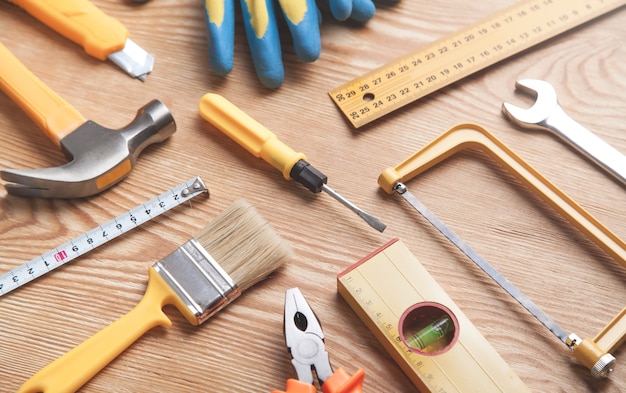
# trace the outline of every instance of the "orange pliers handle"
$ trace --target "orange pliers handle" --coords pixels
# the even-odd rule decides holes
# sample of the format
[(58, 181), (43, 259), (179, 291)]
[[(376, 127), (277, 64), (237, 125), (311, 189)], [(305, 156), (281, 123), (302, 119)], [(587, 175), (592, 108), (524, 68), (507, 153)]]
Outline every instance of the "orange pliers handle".
[[(326, 380), (322, 386), (322, 393), (362, 393), (362, 386), (366, 372), (362, 369), (357, 370), (351, 377), (343, 368), (338, 368), (331, 377)], [(314, 385), (294, 379), (288, 379), (286, 386), (286, 391), (280, 391), (276, 390), (271, 393), (316, 393), (317, 391)]]

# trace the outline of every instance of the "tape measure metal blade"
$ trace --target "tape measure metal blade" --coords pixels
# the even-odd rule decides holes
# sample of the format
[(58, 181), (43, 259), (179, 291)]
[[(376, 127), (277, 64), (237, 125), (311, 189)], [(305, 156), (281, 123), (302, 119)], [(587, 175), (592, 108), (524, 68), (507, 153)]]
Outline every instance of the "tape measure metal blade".
[(469, 26), (451, 35), (440, 39), (420, 49), (398, 58), (329, 92), (331, 98), (356, 129), (440, 89), (582, 24), (625, 5), (625, 0), (531, 0), (521, 2)]
[(209, 193), (201, 178), (196, 177), (171, 189), (147, 202), (53, 249), (48, 251), (26, 263), (0, 276), (0, 297), (65, 264), (131, 230), (200, 194)]

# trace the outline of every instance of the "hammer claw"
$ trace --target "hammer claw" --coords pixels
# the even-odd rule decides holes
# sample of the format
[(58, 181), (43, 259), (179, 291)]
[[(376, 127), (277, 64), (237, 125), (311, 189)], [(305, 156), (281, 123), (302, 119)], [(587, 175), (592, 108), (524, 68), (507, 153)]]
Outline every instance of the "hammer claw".
[(95, 186), (98, 180), (88, 175), (81, 178), (75, 169), (72, 169), (75, 165), (73, 161), (62, 166), (49, 168), (25, 170), (4, 170), (0, 171), (0, 176), (5, 180), (13, 182), (5, 185), (8, 194), (28, 197), (53, 198), (69, 198), (86, 197), (97, 193), (105, 189)]
[(20, 184), (8, 184), (4, 187), (6, 187), (8, 193), (12, 195), (20, 196), (24, 197), (45, 198), (48, 190), (34, 187), (27, 186)]

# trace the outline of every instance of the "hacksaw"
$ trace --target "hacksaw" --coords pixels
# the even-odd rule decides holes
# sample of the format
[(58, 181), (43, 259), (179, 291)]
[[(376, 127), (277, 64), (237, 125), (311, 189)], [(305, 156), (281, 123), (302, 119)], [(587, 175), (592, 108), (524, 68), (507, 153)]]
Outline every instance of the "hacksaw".
[(367, 124), (438, 90), (556, 36), (625, 5), (625, 0), (526, 0), (518, 3), (456, 32), (389, 62), (332, 90), (328, 94), (355, 129)]
[(397, 192), (470, 258), (571, 349), (576, 359), (589, 369), (594, 377), (606, 377), (614, 369), (615, 359), (611, 354), (626, 340), (626, 307), (593, 339), (581, 339), (573, 333), (568, 335), (552, 320), (479, 256), (438, 219), (406, 189), (404, 182), (409, 180), (459, 151), (470, 148), (482, 149), (514, 175), (533, 192), (546, 202), (596, 244), (619, 262), (626, 267), (626, 243), (524, 161), (503, 143), (485, 129), (475, 124), (460, 124), (447, 131), (395, 167), (385, 169), (379, 177), (378, 182), (381, 188), (389, 194)]

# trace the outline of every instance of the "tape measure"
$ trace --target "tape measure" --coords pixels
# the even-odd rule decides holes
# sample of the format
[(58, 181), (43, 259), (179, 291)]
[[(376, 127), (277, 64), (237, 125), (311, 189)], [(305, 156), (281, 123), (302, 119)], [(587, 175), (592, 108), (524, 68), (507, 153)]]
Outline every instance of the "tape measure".
[(394, 60), (329, 92), (332, 99), (354, 127), (358, 128), (433, 92), (564, 32), (620, 7), (626, 4), (625, 0), (533, 0), (521, 2), (425, 47)]
[[(394, 239), (337, 276), (337, 287), (341, 295), (421, 392), (529, 392), (526, 386), (409, 250), (401, 240)], [(428, 350), (422, 345), (411, 345), (412, 340), (423, 342), (427, 338), (440, 344)], [(451, 320), (450, 328), (443, 331), (437, 327), (442, 318)], [(445, 335), (450, 336), (445, 340), (440, 340)]]
[(115, 218), (110, 221), (91, 230), (63, 244), (0, 276), (0, 296), (3, 296), (13, 290), (65, 264), (129, 231), (202, 193), (209, 193), (201, 178), (195, 177)]

